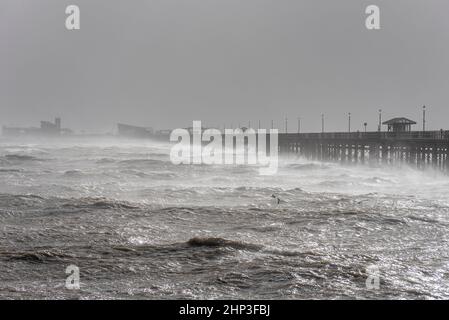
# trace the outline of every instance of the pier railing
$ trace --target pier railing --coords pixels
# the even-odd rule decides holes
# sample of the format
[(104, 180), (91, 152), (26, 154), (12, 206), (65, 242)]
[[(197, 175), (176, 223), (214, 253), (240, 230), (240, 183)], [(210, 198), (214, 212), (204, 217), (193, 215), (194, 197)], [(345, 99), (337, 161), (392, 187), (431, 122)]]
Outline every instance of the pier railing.
[(381, 139), (404, 140), (449, 140), (449, 131), (445, 130), (440, 130), (438, 131), (425, 131), (397, 132), (336, 132), (314, 133), (284, 133), (279, 135), (291, 139), (359, 139), (376, 140)]

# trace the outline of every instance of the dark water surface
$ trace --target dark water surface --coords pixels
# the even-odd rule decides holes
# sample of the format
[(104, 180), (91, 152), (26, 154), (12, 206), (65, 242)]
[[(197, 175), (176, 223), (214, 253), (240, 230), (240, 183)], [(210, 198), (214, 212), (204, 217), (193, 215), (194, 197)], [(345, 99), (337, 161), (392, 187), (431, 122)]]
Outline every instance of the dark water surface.
[[(171, 299), (175, 298), (348, 299), (384, 298), (393, 299), (449, 299), (449, 177), (433, 172), (421, 172), (406, 168), (343, 166), (310, 162), (303, 159), (283, 159), (276, 176), (260, 176), (255, 166), (174, 166), (169, 160), (169, 146), (141, 141), (104, 140), (94, 141), (81, 140), (24, 142), (0, 140), (0, 298)], [(65, 268), (72, 264), (80, 268), (81, 290), (65, 289)], [(366, 288), (367, 269), (376, 265), (380, 274), (380, 289)], [(272, 201), (271, 194), (277, 194), (283, 201), (278, 205)]]

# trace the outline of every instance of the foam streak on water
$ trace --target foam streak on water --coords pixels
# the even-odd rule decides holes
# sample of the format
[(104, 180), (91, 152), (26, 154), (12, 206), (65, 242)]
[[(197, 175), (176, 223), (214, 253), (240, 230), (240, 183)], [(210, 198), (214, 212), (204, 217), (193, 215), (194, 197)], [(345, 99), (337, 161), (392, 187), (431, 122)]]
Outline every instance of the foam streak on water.
[[(422, 172), (407, 168), (347, 166), (317, 163), (295, 158), (282, 159), (276, 176), (260, 176), (257, 166), (174, 166), (169, 160), (169, 146), (145, 141), (71, 139), (64, 141), (22, 141), (0, 140), (0, 283), (0, 298), (144, 298), (148, 299), (195, 298), (338, 299), (417, 298), (434, 299), (449, 298), (449, 178), (436, 172)], [(76, 264), (81, 270), (81, 288), (78, 292), (65, 289), (65, 267)], [(367, 268), (372, 265), (378, 266), (380, 274), (380, 289), (376, 290), (366, 288)], [(273, 200), (272, 193), (282, 200), (278, 206)]]

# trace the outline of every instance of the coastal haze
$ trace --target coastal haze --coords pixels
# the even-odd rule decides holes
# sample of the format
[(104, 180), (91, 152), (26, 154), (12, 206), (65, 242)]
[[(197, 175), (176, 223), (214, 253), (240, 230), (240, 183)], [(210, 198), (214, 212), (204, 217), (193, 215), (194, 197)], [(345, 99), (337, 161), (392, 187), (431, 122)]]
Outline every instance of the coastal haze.
[[(296, 132), (296, 117), (302, 117), (302, 132), (321, 131), (321, 113), (326, 114), (326, 131), (347, 131), (347, 113), (351, 111), (354, 130), (363, 130), (363, 123), (368, 122), (368, 130), (377, 131), (377, 111), (382, 107), (385, 119), (403, 115), (421, 124), (421, 106), (428, 106), (428, 129), (447, 129), (449, 89), (448, 37), (447, 0), (349, 1), (295, 1), (239, 0), (139, 1), (128, 2), (99, 0), (93, 1), (1, 0), (0, 8), (0, 123), (9, 126), (32, 125), (38, 120), (60, 116), (69, 128), (99, 132), (112, 131), (116, 121), (164, 129), (191, 126), (191, 120), (201, 120), (205, 125), (218, 127), (261, 122), (263, 127), (269, 128), (271, 119), (282, 130), (285, 116), (289, 118), (289, 131)], [(65, 28), (65, 7), (76, 3), (81, 9), (81, 30), (69, 31)], [(379, 5), (381, 12), (381, 30), (367, 30), (365, 26), (365, 8), (372, 4)]]
[[(381, 30), (365, 29), (365, 8), (372, 3), (365, 1), (143, 1), (75, 1), (81, 10), (81, 30), (65, 30), (65, 8), (74, 1), (0, 1), (0, 124), (8, 126), (0, 139), (0, 298), (8, 299), (226, 299), (449, 299), (449, 220), (448, 137), (447, 126), (449, 26), (446, 1), (375, 1), (381, 10)], [(365, 141), (362, 154), (357, 143), (354, 150), (321, 149), (322, 163), (304, 135), (280, 135), (280, 151), (291, 143), (301, 142), (301, 152), (280, 152), (277, 173), (267, 176), (259, 174), (260, 165), (175, 165), (170, 157), (171, 146), (158, 129), (189, 127), (195, 119), (210, 127), (258, 125), (269, 128), (272, 121), (281, 130), (287, 116), (289, 132), (295, 133), (297, 116), (302, 118), (301, 132), (320, 132), (324, 113), (326, 134), (309, 135), (320, 145), (322, 136), (344, 140), (350, 137)], [(411, 130), (421, 130), (423, 105), (427, 105), (427, 132), (409, 132), (410, 122), (396, 124), (390, 132), (363, 132), (365, 121), (369, 131), (378, 130), (378, 109), (382, 107), (384, 120), (404, 116), (417, 122)], [(66, 284), (68, 265), (80, 269), (80, 289), (69, 289)], [(416, 156), (416, 143), (434, 145)], [(353, 133), (337, 135), (330, 131), (347, 132), (350, 111)], [(405, 156), (397, 148), (396, 142), (409, 143)], [(117, 135), (117, 122), (130, 136)], [(386, 138), (392, 146), (382, 145), (380, 156), (378, 143)], [(123, 124), (153, 127), (154, 131)]]

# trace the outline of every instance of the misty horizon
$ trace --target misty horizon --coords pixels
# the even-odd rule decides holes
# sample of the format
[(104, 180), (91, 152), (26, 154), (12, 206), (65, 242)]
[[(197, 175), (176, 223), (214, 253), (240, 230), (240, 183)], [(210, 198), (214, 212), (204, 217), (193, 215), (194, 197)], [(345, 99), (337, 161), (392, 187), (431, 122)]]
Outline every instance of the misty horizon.
[(446, 1), (376, 1), (381, 10), (381, 30), (369, 31), (364, 25), (366, 1), (341, 1), (337, 3), (318, 1), (273, 3), (269, 1), (207, 1), (142, 1), (134, 4), (77, 1), (81, 11), (81, 29), (73, 32), (64, 29), (65, 7), (71, 2), (35, 1), (7, 1), (0, 3), (0, 124), (10, 126), (36, 126), (40, 120), (51, 120), (58, 116), (62, 118), (63, 126), (79, 131), (111, 132), (119, 122), (162, 129), (185, 127), (198, 120), (211, 127), (247, 125), (250, 120), (253, 126), (271, 127), (271, 119), (281, 131), (287, 116), (289, 132), (297, 132), (297, 117), (301, 117), (301, 132), (321, 132), (321, 113), (326, 117), (325, 131), (347, 131), (347, 114), (351, 111), (353, 131), (364, 130), (363, 123), (367, 122), (367, 131), (377, 131), (379, 107), (383, 109), (383, 120), (403, 116), (416, 121), (415, 130), (421, 130), (422, 106), (427, 105), (427, 130), (447, 129), (449, 91), (447, 74), (449, 73), (446, 8)]

